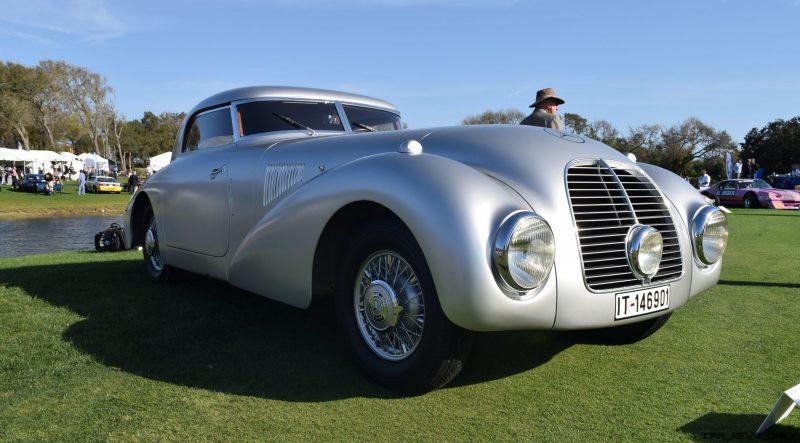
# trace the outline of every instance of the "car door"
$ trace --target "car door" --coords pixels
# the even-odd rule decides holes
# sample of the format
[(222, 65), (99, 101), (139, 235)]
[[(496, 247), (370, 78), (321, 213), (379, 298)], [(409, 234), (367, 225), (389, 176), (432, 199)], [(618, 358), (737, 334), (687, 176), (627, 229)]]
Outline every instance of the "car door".
[(174, 162), (173, 166), (164, 170), (162, 218), (166, 232), (165, 241), (167, 246), (216, 257), (224, 256), (228, 249), (231, 205), (229, 160), (235, 147), (229, 106), (197, 114), (187, 126), (182, 152)]
[(736, 195), (736, 186), (735, 182), (730, 181), (726, 181), (720, 184), (720, 189), (718, 195), (721, 203), (727, 203), (729, 204), (735, 201)]

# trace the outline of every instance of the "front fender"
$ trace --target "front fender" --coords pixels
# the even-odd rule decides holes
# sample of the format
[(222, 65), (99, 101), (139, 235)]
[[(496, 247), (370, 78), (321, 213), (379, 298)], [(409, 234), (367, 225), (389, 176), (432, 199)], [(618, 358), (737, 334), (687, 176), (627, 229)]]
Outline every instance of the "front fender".
[(491, 267), (491, 242), (500, 223), (513, 211), (530, 210), (529, 205), (508, 186), (460, 162), (430, 154), (411, 155), (398, 153), (383, 153), (362, 158), (325, 172), (284, 196), (255, 224), (231, 259), (229, 280), (234, 285), (298, 307), (308, 307), (312, 294), (312, 270), (316, 245), (328, 221), (341, 208), (353, 202), (368, 201), (382, 205), (399, 217), (414, 235), (426, 258), (444, 311), (450, 320), (464, 328), (480, 330), (541, 327), (551, 328), (555, 315), (555, 284), (552, 277), (547, 289), (528, 300), (520, 301), (506, 297), (495, 282)]
[(704, 197), (700, 192), (679, 176), (668, 170), (650, 164), (640, 163), (638, 165), (649, 175), (661, 190), (663, 194), (672, 204), (680, 216), (687, 233), (687, 247), (692, 250), (690, 265), (685, 267), (687, 274), (686, 278), (691, 278), (691, 288), (689, 296), (694, 296), (710, 288), (718, 282), (721, 272), (722, 260), (710, 266), (702, 266), (694, 259), (695, 255), (691, 238), (691, 224), (696, 214), (704, 207), (708, 205)]

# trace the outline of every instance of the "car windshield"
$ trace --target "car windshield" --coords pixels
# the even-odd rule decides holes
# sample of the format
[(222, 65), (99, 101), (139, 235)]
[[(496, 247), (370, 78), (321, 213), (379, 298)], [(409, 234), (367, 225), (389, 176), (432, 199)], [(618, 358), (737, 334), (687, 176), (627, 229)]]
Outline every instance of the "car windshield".
[(262, 133), (291, 130), (318, 131), (345, 131), (334, 103), (289, 101), (254, 101), (237, 105), (237, 113), (240, 125), (239, 131), (241, 136), (245, 136)]
[(755, 180), (751, 182), (740, 182), (740, 189), (766, 189), (772, 187), (768, 183), (762, 180)]
[(343, 105), (344, 109), (353, 131), (358, 132), (392, 131), (401, 129), (401, 121), (400, 116), (390, 112), (376, 109), (347, 105)]
[(115, 183), (116, 181), (116, 180), (110, 177), (98, 177), (97, 180), (98, 182), (111, 183)]

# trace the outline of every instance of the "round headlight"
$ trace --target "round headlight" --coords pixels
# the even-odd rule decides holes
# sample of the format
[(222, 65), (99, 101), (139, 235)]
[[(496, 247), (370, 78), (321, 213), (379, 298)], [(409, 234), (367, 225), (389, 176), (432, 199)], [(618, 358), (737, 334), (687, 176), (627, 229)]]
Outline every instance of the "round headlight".
[(532, 290), (540, 285), (549, 274), (554, 262), (554, 236), (547, 222), (530, 212), (520, 212), (510, 216), (501, 226), (495, 238), (493, 259), (495, 267), (503, 282), (513, 290), (522, 291)]
[(693, 220), (692, 227), (692, 234), (695, 248), (695, 255), (700, 262), (705, 265), (710, 265), (717, 262), (721, 259), (727, 244), (728, 232), (727, 217), (718, 207), (708, 206), (700, 210)]
[(639, 225), (634, 227), (629, 231), (628, 240), (628, 257), (631, 268), (636, 276), (641, 279), (652, 277), (658, 271), (663, 251), (663, 240), (661, 235), (656, 229), (649, 226)]

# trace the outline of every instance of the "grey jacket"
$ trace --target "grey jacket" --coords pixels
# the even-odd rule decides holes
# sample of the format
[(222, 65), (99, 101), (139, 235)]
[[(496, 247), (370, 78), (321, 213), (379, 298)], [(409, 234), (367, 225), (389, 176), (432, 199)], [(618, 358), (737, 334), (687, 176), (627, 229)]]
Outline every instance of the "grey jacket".
[(564, 129), (559, 114), (552, 114), (542, 109), (537, 109), (519, 123), (522, 125), (527, 125), (545, 127), (557, 129)]

